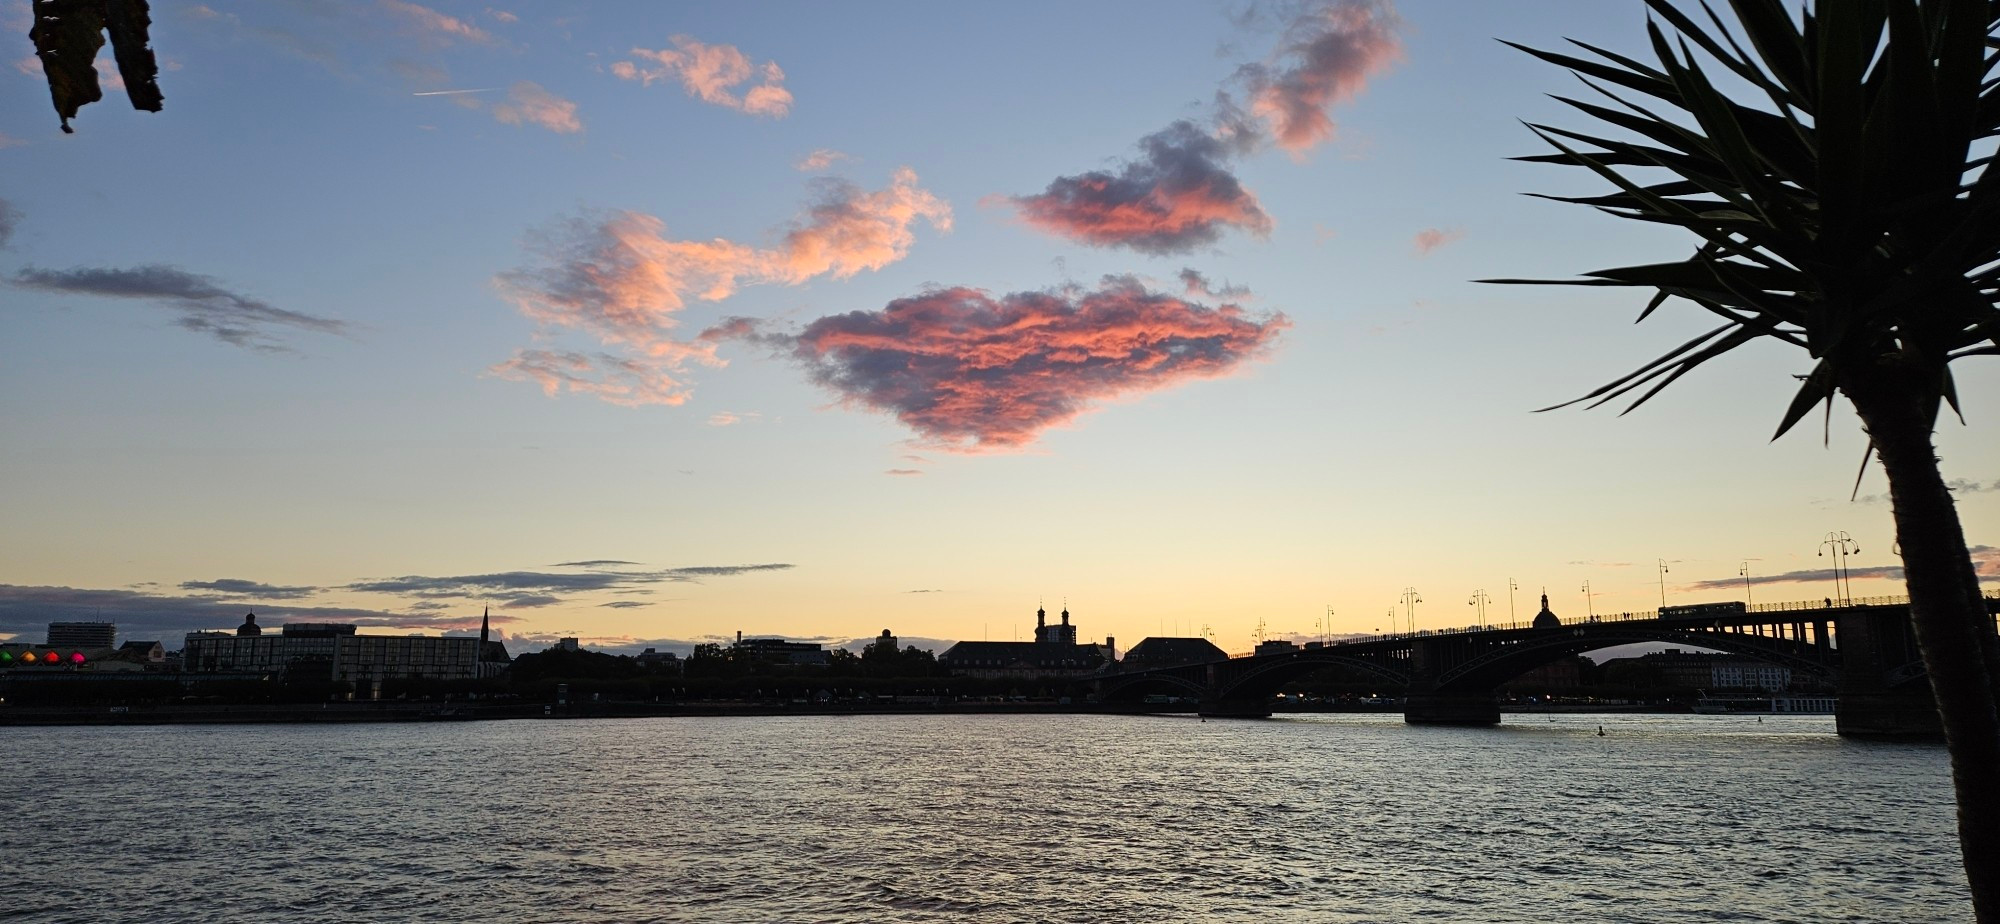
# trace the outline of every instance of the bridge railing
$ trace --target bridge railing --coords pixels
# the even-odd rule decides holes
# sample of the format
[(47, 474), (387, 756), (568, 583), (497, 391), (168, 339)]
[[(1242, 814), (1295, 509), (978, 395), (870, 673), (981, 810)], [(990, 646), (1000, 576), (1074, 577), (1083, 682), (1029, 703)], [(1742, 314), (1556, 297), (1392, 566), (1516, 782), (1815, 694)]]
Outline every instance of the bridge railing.
[[(1874, 606), (1908, 606), (1908, 596), (1895, 595), (1851, 598), (1783, 602), (1747, 605), (1745, 614), (1823, 613), (1855, 607)], [(1533, 628), (1530, 621), (1513, 620), (1508, 622), (1420, 630), (1413, 633), (1389, 633), (1372, 636), (1367, 640), (1384, 640), (1440, 636), (1501, 630)], [(1580, 619), (1574, 618), (1564, 619), (1562, 624), (1566, 626), (1594, 623), (1609, 623), (1656, 620), (1660, 618), (1658, 609), (1612, 613), (1597, 613)], [(2000, 602), (2000, 591), (1987, 591), (1982, 596), (1990, 602)]]

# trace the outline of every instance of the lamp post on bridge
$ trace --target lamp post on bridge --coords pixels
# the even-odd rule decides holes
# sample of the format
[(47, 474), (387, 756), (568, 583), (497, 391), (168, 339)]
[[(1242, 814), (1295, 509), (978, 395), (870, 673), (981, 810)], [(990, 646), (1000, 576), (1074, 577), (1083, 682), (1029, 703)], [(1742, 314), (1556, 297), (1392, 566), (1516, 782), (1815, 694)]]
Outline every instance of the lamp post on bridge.
[(1514, 592), (1519, 588), (1514, 579), (1510, 577), (1508, 580), (1509, 588), (1509, 604), (1510, 626), (1516, 626), (1518, 621), (1514, 605)]
[(1836, 598), (1843, 605), (1851, 605), (1851, 578), (1847, 579), (1843, 590), (1843, 576), (1846, 572), (1846, 557), (1851, 554), (1858, 554), (1860, 548), (1846, 531), (1831, 531), (1820, 544), (1818, 555), (1825, 556), (1831, 551), (1834, 558), (1834, 578), (1836, 586)]
[(1748, 563), (1746, 559), (1741, 565), (1739, 572), (1744, 579), (1746, 594), (1746, 609), (1750, 608), (1753, 604), (1752, 595), (1752, 584), (1748, 570)]
[(1659, 575), (1659, 584), (1660, 590), (1661, 608), (1664, 609), (1666, 605), (1666, 596), (1664, 586), (1664, 579), (1665, 575), (1669, 570), (1664, 559), (1657, 559)]
[(1587, 615), (1594, 621), (1594, 609), (1593, 600), (1594, 596), (1591, 591), (1590, 582), (1586, 580), (1582, 584), (1581, 591), (1586, 595), (1587, 611)]
[(1478, 624), (1480, 628), (1485, 628), (1486, 620), (1484, 614), (1485, 605), (1490, 601), (1490, 597), (1481, 589), (1477, 589), (1468, 601), (1468, 605), (1477, 606)]
[(1406, 588), (1402, 596), (1402, 601), (1406, 608), (1406, 612), (1410, 633), (1414, 636), (1414, 608), (1417, 603), (1423, 602), (1416, 589), (1411, 586)]

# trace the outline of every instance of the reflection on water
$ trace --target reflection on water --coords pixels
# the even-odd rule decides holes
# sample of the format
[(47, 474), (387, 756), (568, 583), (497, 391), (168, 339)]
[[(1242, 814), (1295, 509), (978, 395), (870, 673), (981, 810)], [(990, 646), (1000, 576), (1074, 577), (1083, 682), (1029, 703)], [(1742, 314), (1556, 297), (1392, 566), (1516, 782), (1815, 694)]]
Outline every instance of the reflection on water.
[(0, 920), (101, 922), (644, 921), (1580, 921), (1943, 921), (1969, 918), (1942, 748), (1841, 741), (1825, 717), (1513, 716), (1499, 729), (1405, 727), (1397, 717), (1323, 715), (1256, 722), (1199, 721), (1191, 717), (901, 716), (507, 722), (421, 725), (7, 729), (0, 751), (8, 817), (0, 825)]

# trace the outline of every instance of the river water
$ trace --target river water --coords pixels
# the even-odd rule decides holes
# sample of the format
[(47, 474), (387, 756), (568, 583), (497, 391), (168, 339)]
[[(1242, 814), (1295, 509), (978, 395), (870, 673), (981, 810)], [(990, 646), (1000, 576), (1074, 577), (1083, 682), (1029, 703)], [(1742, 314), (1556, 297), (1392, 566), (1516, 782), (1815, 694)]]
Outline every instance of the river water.
[(1825, 717), (1514, 716), (1491, 729), (1405, 727), (1397, 716), (1326, 715), (1259, 721), (1200, 721), (1192, 717), (942, 716), (707, 718), (262, 727), (16, 728), (0, 730), (0, 920), (43, 922), (1110, 922), (1786, 922), (1970, 920), (1942, 747), (1846, 742)]

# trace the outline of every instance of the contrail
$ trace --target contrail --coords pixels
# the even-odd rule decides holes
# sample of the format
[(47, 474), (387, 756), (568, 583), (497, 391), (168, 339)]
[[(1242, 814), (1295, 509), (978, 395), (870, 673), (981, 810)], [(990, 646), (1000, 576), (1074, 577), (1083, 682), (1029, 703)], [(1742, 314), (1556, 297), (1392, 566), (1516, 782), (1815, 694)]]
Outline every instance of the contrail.
[(420, 97), (479, 93), (496, 91), (501, 88), (477, 88), (473, 89), (457, 89), (415, 92), (411, 95)]

